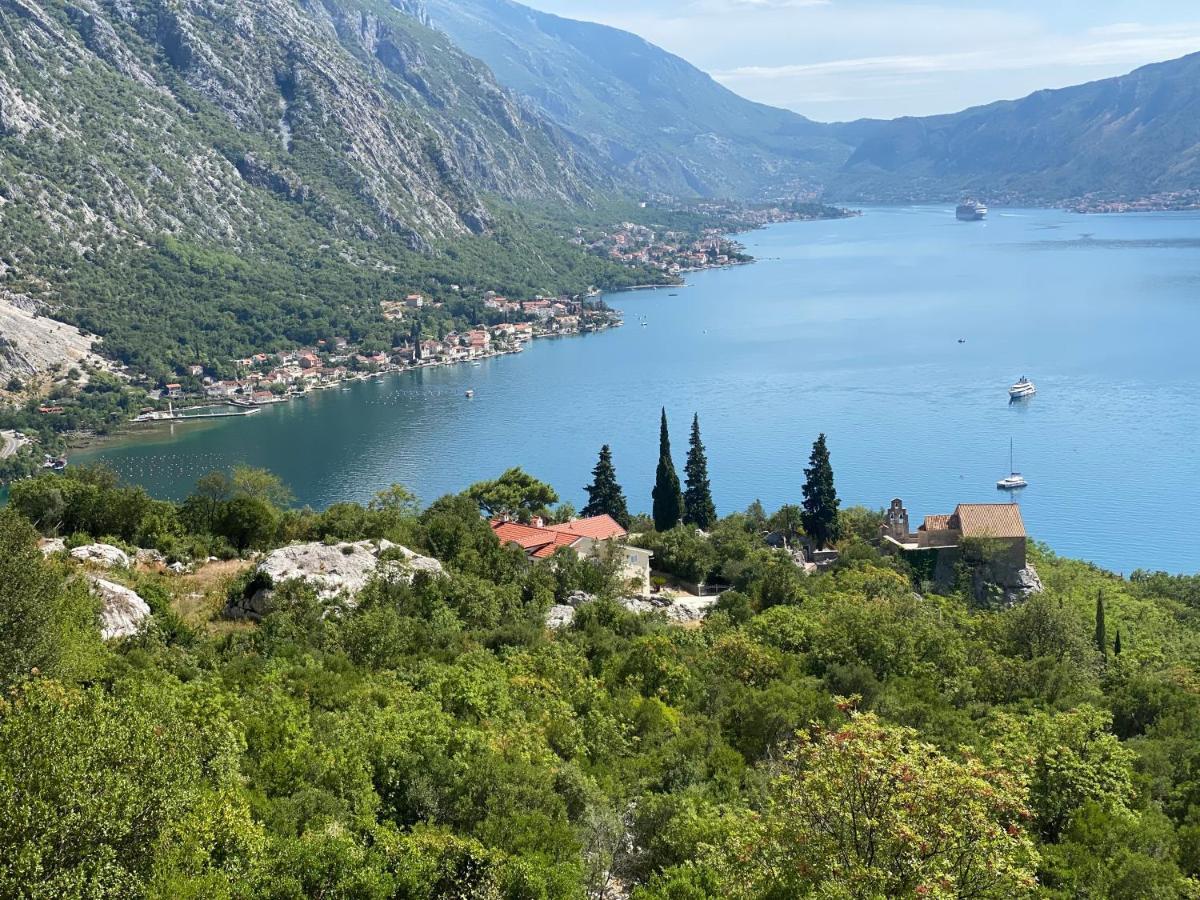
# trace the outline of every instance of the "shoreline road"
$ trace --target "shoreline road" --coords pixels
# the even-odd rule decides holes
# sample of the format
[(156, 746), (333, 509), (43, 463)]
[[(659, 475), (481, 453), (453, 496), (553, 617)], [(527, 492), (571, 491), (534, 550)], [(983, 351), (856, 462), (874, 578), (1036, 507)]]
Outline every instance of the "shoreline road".
[(0, 459), (6, 459), (16, 454), (20, 448), (29, 442), (28, 439), (12, 430), (4, 430), (0, 432)]

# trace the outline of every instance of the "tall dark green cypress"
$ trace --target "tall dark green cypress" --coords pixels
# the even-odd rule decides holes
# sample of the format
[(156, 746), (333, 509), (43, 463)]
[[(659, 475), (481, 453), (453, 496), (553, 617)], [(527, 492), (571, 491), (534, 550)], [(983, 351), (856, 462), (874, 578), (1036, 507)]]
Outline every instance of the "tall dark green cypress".
[(601, 447), (598, 461), (592, 472), (593, 482), (586, 489), (589, 499), (581, 514), (587, 516), (609, 515), (625, 529), (630, 527), (631, 519), (623, 491), (617, 480), (610, 447), (606, 444)]
[(705, 531), (709, 530), (716, 522), (717, 517), (708, 474), (706, 454), (701, 438), (697, 413), (693, 420), (690, 438), (689, 450), (685, 467), (686, 488), (683, 497), (684, 508), (683, 522)]
[(1115, 633), (1114, 646), (1114, 655), (1119, 656), (1122, 650), (1121, 643), (1121, 633), (1119, 628), (1117, 628)]
[(805, 471), (806, 480), (803, 489), (803, 511), (801, 515), (802, 524), (807, 535), (818, 549), (828, 547), (836, 542), (841, 535), (838, 513), (839, 501), (835, 490), (833, 474), (825, 436), (822, 432), (814, 443), (808, 467)]
[(1099, 592), (1097, 598), (1095, 620), (1095, 634), (1094, 639), (1097, 651), (1107, 656), (1107, 642), (1105, 616), (1105, 610), (1102, 592)]
[(679, 479), (672, 459), (665, 406), (662, 411), (660, 430), (660, 450), (655, 483), (652, 493), (653, 506), (652, 513), (656, 530), (661, 532), (670, 530), (680, 522), (683, 503)]

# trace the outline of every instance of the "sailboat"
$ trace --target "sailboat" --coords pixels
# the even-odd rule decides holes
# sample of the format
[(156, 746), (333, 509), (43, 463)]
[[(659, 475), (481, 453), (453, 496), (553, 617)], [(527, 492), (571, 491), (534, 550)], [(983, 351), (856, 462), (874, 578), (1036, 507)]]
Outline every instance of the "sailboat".
[(996, 485), (997, 489), (1011, 491), (1027, 487), (1028, 483), (1020, 473), (1015, 471), (1013, 465), (1013, 447), (1012, 440), (1010, 437), (1010, 475), (998, 481)]

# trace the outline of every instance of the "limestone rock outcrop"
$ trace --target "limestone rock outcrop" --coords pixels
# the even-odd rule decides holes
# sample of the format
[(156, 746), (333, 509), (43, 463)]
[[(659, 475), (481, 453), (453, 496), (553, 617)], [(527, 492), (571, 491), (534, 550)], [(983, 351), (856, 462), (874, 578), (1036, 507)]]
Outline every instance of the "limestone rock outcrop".
[(329, 544), (317, 542), (290, 545), (271, 552), (261, 560), (255, 570), (257, 586), (249, 596), (236, 598), (226, 606), (226, 616), (259, 620), (269, 612), (275, 586), (297, 579), (313, 588), (319, 598), (326, 601), (342, 598), (352, 603), (369, 581), (378, 575), (411, 580), (421, 573), (438, 577), (445, 571), (438, 560), (423, 556), (386, 540), (366, 541)]
[(72, 559), (102, 568), (126, 567), (130, 566), (130, 557), (120, 548), (108, 544), (96, 543), (95, 544), (83, 545), (72, 549), (69, 554)]
[(151, 611), (147, 603), (132, 589), (95, 576), (88, 577), (92, 591), (102, 602), (100, 617), (101, 636), (105, 641), (129, 637), (137, 633), (143, 624), (151, 615)]

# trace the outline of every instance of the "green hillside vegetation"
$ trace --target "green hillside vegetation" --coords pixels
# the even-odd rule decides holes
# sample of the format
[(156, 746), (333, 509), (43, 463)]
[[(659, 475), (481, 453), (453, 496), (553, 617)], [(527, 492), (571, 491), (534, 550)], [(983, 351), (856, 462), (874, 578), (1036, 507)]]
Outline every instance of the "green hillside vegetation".
[(31, 0), (0, 24), (0, 222), (7, 240), (0, 252), (0, 294), (24, 295), (52, 313), (104, 338), (104, 353), (154, 375), (194, 361), (217, 363), (256, 349), (306, 342), (313, 333), (382, 327), (378, 300), (419, 290), (440, 296), (453, 284), (514, 294), (571, 292), (641, 280), (538, 232), (512, 208), (527, 201), (579, 207), (616, 192), (603, 168), (579, 155), (565, 133), (517, 105), (482, 66), (395, 4), (358, 0), (319, 4), (267, 0), (244, 7), (211, 0), (180, 4), (154, 0), (77, 7)]
[[(471, 496), (444, 497), (422, 511), (398, 488), (365, 507), (341, 503), (322, 513), (280, 507), (288, 492), (268, 475), (247, 470), (205, 478), (184, 504), (161, 503), (95, 469), (20, 482), (0, 523), (0, 890), (3, 896), (581, 898), (623, 886), (638, 900), (720, 897), (1196, 897), (1200, 870), (1200, 609), (1196, 579), (1139, 573), (1132, 581), (1031, 548), (1047, 591), (1009, 610), (975, 609), (963, 594), (915, 595), (910, 573), (867, 543), (878, 518), (864, 510), (842, 510), (839, 563), (811, 577), (762, 540), (766, 528), (795, 529), (794, 507), (768, 519), (759, 508), (724, 517), (703, 537), (683, 526), (645, 537), (668, 566), (715, 572), (733, 587), (699, 628), (624, 611), (612, 567), (564, 553), (537, 565), (498, 543)], [(445, 578), (374, 582), (353, 607), (325, 604), (297, 583), (276, 586), (274, 610), (257, 626), (221, 620), (225, 597), (254, 588), (246, 566), (235, 561), (205, 566), (191, 576), (110, 570), (146, 598), (154, 614), (141, 635), (104, 646), (91, 622), (93, 606), (66, 561), (41, 558), (29, 520), (84, 542), (89, 535), (203, 559), (302, 539), (332, 542), (383, 535), (444, 562)], [(566, 630), (546, 631), (545, 610), (578, 589), (595, 595)], [(1095, 647), (1097, 597), (1102, 595), (1109, 640)]]

